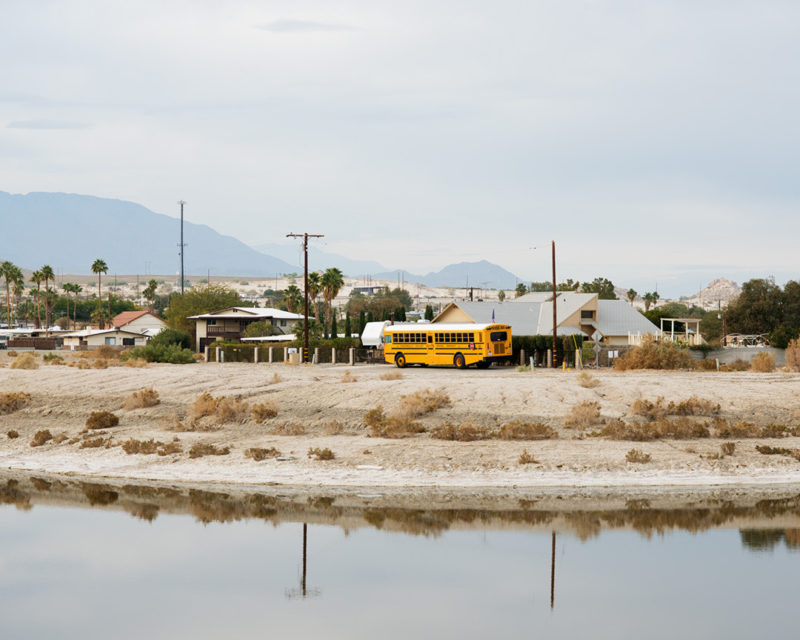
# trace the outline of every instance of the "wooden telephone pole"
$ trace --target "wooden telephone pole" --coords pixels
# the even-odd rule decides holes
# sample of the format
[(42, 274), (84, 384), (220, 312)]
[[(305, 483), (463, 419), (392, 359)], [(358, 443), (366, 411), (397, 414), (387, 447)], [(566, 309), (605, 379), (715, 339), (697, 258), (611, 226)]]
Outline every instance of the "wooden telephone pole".
[(305, 318), (304, 329), (304, 347), (302, 357), (302, 363), (308, 362), (309, 342), (309, 306), (308, 283), (308, 238), (320, 238), (325, 236), (321, 234), (314, 234), (304, 233), (300, 234), (290, 233), (285, 237), (303, 238), (304, 262), (304, 314)]
[(557, 305), (556, 298), (557, 294), (556, 285), (556, 273), (555, 242), (552, 240), (552, 283), (553, 299), (552, 303), (553, 313), (553, 325), (552, 348), (552, 356), (551, 361), (553, 369), (557, 367), (556, 360), (557, 330)]

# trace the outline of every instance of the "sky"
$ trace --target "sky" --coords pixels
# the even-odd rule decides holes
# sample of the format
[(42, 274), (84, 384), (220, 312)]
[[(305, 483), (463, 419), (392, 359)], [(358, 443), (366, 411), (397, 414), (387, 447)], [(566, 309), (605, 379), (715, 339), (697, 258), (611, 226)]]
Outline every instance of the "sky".
[(0, 191), (58, 191), (132, 200), (160, 213), (178, 215), (178, 199), (186, 200), (186, 218), (252, 244), (280, 242), (288, 232), (322, 233), (321, 249), (419, 273), (435, 270), (453, 262), (487, 259), (531, 280), (549, 279), (551, 241), (557, 242), (559, 279), (603, 276), (643, 290), (685, 287), (690, 294), (715, 276), (797, 278), (800, 131), (796, 120), (800, 109), (800, 3), (787, 1), (510, 0), (358, 1), (29, 2), (5, 0), (0, 35)]

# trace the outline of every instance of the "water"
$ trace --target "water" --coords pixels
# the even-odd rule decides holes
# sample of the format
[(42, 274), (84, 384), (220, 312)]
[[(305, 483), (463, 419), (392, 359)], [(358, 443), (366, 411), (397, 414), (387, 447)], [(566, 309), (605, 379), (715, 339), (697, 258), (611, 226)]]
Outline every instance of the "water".
[(70, 480), (34, 487), (30, 478), (18, 477), (3, 489), (0, 511), (0, 633), (3, 638), (221, 638), (282, 637), (309, 638), (579, 638), (741, 638), (789, 636), (793, 628), (800, 541), (800, 490), (771, 499), (709, 495), (688, 504), (657, 505), (658, 499), (635, 500), (604, 496), (608, 509), (598, 508), (595, 496), (578, 495), (565, 500), (551, 493), (522, 500), (509, 494), (494, 496), (485, 510), (470, 508), (481, 497), (425, 496), (405, 501), (427, 503), (430, 509), (410, 507), (400, 496), (308, 496), (303, 493), (239, 494), (97, 485)]

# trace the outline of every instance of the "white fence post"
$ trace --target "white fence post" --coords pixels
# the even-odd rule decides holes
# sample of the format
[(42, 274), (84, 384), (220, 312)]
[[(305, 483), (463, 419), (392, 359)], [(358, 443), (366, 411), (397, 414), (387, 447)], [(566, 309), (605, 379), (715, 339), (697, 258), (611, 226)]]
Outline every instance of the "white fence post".
[(349, 350), (349, 362), (350, 366), (354, 366), (355, 362), (355, 349), (351, 347)]

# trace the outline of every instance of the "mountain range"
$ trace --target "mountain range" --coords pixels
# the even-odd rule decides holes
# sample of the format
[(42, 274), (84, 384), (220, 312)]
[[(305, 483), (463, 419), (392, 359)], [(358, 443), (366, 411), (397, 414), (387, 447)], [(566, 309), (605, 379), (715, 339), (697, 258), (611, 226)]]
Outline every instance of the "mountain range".
[[(0, 260), (10, 260), (21, 267), (31, 269), (47, 263), (60, 273), (88, 274), (93, 261), (99, 257), (105, 260), (111, 274), (179, 274), (179, 253), (180, 227), (178, 218), (156, 213), (134, 202), (75, 194), (35, 192), (23, 195), (0, 192)], [(302, 271), (302, 263), (297, 244), (272, 244), (251, 247), (231, 236), (221, 234), (210, 227), (184, 221), (185, 273), (189, 275), (240, 276), (263, 277)], [(351, 278), (369, 275), (374, 279), (402, 280), (433, 286), (458, 287), (514, 288), (518, 279), (514, 274), (486, 260), (449, 265), (438, 271), (419, 276), (404, 270), (390, 270), (374, 261), (361, 261), (311, 248), (310, 253), (310, 268), (315, 270), (336, 266)]]

